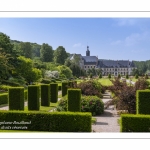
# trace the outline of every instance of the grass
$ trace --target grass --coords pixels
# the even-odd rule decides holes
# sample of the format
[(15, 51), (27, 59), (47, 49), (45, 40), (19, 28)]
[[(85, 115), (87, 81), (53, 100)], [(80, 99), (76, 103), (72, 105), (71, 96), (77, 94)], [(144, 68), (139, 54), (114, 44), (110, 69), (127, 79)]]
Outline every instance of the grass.
[(91, 119), (92, 124), (95, 124), (97, 120), (96, 118), (92, 117), (92, 121)]
[(113, 85), (111, 81), (107, 78), (102, 78), (98, 80), (103, 86), (109, 86)]
[[(47, 106), (48, 107), (44, 106), (40, 106), (40, 112), (48, 112), (53, 109), (58, 105), (58, 101), (57, 103), (50, 103), (50, 105), (49, 107)], [(28, 111), (28, 106), (25, 106), (25, 107), (24, 111)]]

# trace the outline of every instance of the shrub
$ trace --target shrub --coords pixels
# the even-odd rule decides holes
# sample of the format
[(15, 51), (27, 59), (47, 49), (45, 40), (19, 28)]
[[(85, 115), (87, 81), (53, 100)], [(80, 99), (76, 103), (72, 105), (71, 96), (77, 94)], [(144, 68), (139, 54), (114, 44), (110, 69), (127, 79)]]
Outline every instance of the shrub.
[(102, 98), (101, 89), (102, 86), (101, 85), (97, 80), (90, 80), (88, 81), (80, 82), (77, 86), (77, 88), (80, 88), (83, 95), (95, 95), (101, 98)]
[(14, 88), (9, 88), (9, 110), (24, 110), (24, 88), (22, 87), (12, 87)]
[(148, 79), (149, 78), (147, 74), (145, 74), (145, 79)]
[(50, 102), (55, 103), (57, 103), (58, 99), (58, 84), (54, 83), (51, 83), (50, 86), (50, 91), (51, 95), (50, 98)]
[(60, 84), (58, 87), (58, 91), (61, 91), (62, 87)]
[(20, 86), (20, 84), (16, 82), (13, 81), (3, 80), (2, 79), (1, 83), (7, 85), (12, 86), (16, 86), (14, 87), (19, 86)]
[(102, 74), (99, 74), (99, 78), (102, 78)]
[(93, 76), (91, 72), (90, 74), (90, 78), (94, 77)]
[[(91, 125), (92, 127), (91, 121), (92, 117), (90, 113), (84, 113), (64, 112), (54, 112), (50, 113), (40, 112), (28, 112), (8, 111), (0, 111), (0, 123), (1, 121), (0, 128), (2, 130), (6, 130), (6, 126), (4, 126), (4, 121), (6, 122), (10, 122), (9, 127), (9, 129), (13, 130), (17, 130), (36, 131), (57, 132), (91, 132)], [(21, 123), (21, 124), (17, 124), (17, 123)], [(25, 125), (22, 124), (23, 122)]]
[[(103, 102), (99, 97), (95, 96), (81, 96), (81, 112), (91, 112), (93, 116), (95, 115), (99, 115), (103, 113), (104, 111), (104, 104)], [(58, 101), (57, 111), (67, 111), (67, 108), (68, 98), (69, 97), (65, 96), (64, 97), (63, 96), (59, 102)]]
[(67, 92), (68, 82), (62, 82), (62, 96), (68, 95), (67, 94)]
[(39, 86), (37, 85), (29, 85), (28, 88), (28, 110), (39, 110), (40, 109), (39, 96)]
[(51, 79), (51, 82), (56, 83), (56, 80), (55, 79)]
[(51, 80), (47, 79), (42, 79), (41, 83), (48, 84), (52, 83), (51, 82)]
[(8, 104), (8, 94), (6, 93), (2, 94), (0, 94), (0, 105), (4, 104)]
[(109, 74), (108, 76), (109, 80), (111, 78), (111, 74)]
[(122, 78), (121, 77), (120, 73), (119, 75), (118, 73), (118, 79)]
[(129, 77), (127, 73), (126, 78), (127, 80)]
[(149, 91), (145, 90), (137, 90), (136, 93), (136, 113), (139, 114), (150, 114), (150, 91), (148, 90)]
[(24, 90), (24, 101), (27, 101), (28, 97), (28, 91), (26, 90)]
[(138, 74), (137, 75), (136, 73), (135, 78), (138, 79)]
[(46, 85), (41, 85), (41, 106), (50, 106), (50, 85), (44, 84)]
[(95, 96), (82, 96), (81, 101), (81, 111), (84, 112), (91, 112), (93, 116), (102, 114), (104, 111), (104, 103), (103, 102), (99, 97)]
[(76, 112), (74, 111), (80, 112), (81, 110), (81, 89), (68, 89), (68, 111), (73, 111)]
[(113, 86), (109, 86), (108, 89), (111, 90), (112, 94), (113, 92), (115, 96), (114, 99), (117, 99), (116, 104), (117, 109), (123, 110), (124, 109), (128, 110), (129, 113), (135, 113), (136, 109), (136, 90), (143, 90), (147, 88), (148, 86), (148, 84), (146, 80), (144, 79), (138, 79), (138, 80), (135, 84), (134, 86), (129, 86), (125, 83), (122, 82), (118, 79), (114, 79), (116, 80), (112, 80)]
[(150, 115), (137, 115), (125, 114), (127, 115), (123, 114), (121, 116), (121, 126), (120, 131), (123, 132), (150, 132), (150, 127), (149, 129), (150, 121)]

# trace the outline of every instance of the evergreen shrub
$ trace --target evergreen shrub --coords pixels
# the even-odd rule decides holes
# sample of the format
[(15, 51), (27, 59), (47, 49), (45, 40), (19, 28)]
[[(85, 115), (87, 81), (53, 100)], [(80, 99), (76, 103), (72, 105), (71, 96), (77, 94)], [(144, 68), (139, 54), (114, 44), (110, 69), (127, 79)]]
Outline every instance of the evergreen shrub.
[(121, 126), (120, 131), (123, 132), (150, 132), (150, 115), (141, 115), (137, 114), (139, 115), (123, 114), (121, 116), (121, 120), (120, 122)]
[(50, 85), (44, 84), (46, 85), (42, 84), (44, 85), (41, 85), (41, 106), (50, 106)]
[(81, 111), (81, 89), (68, 89), (68, 111), (79, 112)]
[(39, 94), (39, 86), (37, 85), (29, 85), (28, 88), (28, 110), (39, 110), (40, 109)]
[(62, 82), (62, 96), (68, 95), (67, 94), (68, 82)]
[[(6, 128), (3, 128), (4, 124), (3, 122), (10, 122), (9, 126), (9, 130), (36, 131), (55, 132), (91, 132), (92, 126), (91, 122), (92, 118), (91, 113), (86, 113), (62, 112), (53, 112), (49, 113), (45, 112), (38, 112), (30, 111), (32, 112), (14, 111), (0, 111), (0, 130), (6, 130)], [(22, 122), (25, 124), (24, 126), (22, 123)], [(14, 124), (19, 123), (16, 125)]]
[(50, 86), (50, 94), (51, 92), (50, 102), (55, 103), (57, 103), (58, 99), (58, 84), (56, 83), (51, 83)]
[(137, 90), (136, 93), (136, 113), (139, 114), (150, 114), (150, 91), (148, 90)]
[(0, 94), (0, 105), (4, 104), (8, 104), (8, 93), (3, 93), (5, 94)]
[(22, 87), (11, 87), (13, 88), (9, 88), (9, 93), (8, 97), (9, 103), (9, 110), (24, 110), (24, 88)]

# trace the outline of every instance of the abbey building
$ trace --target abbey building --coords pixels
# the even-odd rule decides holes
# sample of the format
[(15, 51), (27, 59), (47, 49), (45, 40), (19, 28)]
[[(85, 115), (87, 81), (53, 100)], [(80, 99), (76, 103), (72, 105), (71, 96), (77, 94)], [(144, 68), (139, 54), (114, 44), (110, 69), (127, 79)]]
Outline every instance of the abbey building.
[(73, 59), (75, 55), (77, 55), (79, 57), (80, 61), (79, 60), (80, 64), (80, 67), (87, 71), (89, 69), (95, 68), (96, 69), (101, 69), (102, 71), (102, 75), (106, 75), (110, 74), (116, 76), (118, 76), (118, 74), (122, 75), (126, 75), (126, 74), (130, 75), (132, 74), (132, 70), (136, 67), (133, 61), (125, 60), (112, 60), (102, 59), (98, 59), (98, 57), (94, 56), (90, 56), (90, 53), (89, 46), (87, 46), (86, 56), (83, 56), (80, 54), (72, 54), (70, 57), (70, 59)]

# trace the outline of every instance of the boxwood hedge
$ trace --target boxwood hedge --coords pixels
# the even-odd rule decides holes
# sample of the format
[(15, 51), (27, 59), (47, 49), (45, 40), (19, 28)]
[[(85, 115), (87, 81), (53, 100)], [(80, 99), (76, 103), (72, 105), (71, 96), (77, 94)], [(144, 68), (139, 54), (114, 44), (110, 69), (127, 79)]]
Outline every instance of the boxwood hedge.
[(44, 84), (46, 85), (42, 84), (44, 85), (41, 85), (41, 106), (50, 106), (50, 85)]
[(9, 101), (9, 110), (24, 110), (24, 88), (22, 87), (11, 87), (13, 88), (9, 88), (9, 97), (8, 95), (9, 99), (8, 97)]
[(63, 112), (54, 112), (50, 113), (42, 112), (35, 112), (13, 111), (0, 111), (0, 129), (3, 130), (3, 129), (6, 130), (9, 126), (9, 130), (19, 130), (38, 131), (57, 132), (91, 132), (91, 113), (83, 113)]
[(123, 132), (150, 132), (150, 115), (136, 115), (126, 114), (122, 114), (121, 117), (121, 122), (120, 120), (121, 126), (120, 131)]

